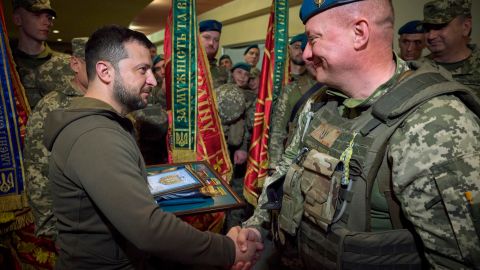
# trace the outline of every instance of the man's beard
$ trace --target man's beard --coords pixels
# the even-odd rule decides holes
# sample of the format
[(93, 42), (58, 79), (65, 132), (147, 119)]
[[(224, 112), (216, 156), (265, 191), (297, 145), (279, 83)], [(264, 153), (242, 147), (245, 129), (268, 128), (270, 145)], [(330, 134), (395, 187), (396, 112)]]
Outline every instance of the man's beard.
[(119, 73), (117, 77), (114, 81), (114, 96), (118, 102), (119, 101), (122, 104), (127, 108), (129, 112), (145, 108), (147, 105), (147, 103), (143, 101), (143, 100), (140, 95), (135, 95), (133, 89), (127, 89), (124, 84), (121, 77), (119, 77)]

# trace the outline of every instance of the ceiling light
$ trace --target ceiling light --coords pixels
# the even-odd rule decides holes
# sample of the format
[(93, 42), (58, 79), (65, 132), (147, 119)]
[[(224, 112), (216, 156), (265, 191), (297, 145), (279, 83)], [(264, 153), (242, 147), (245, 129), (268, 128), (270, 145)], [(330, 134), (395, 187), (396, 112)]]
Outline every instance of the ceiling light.
[(58, 30), (53, 30), (52, 33), (57, 34), (61, 32)]
[(58, 42), (62, 42), (63, 40), (60, 38), (57, 39)]

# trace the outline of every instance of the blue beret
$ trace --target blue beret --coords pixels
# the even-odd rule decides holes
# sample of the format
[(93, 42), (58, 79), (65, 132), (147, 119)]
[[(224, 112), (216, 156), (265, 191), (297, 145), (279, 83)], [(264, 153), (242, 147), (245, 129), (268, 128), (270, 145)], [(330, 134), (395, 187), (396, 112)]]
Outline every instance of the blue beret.
[(251, 65), (248, 64), (244, 62), (238, 62), (240, 63), (236, 63), (231, 69), (231, 73), (232, 72), (236, 69), (239, 68), (244, 70), (248, 72), (250, 72), (251, 68)]
[(317, 14), (331, 8), (353, 2), (360, 1), (358, 0), (304, 0), (300, 9), (300, 18), (304, 24), (312, 17)]
[(423, 27), (422, 26), (422, 22), (419, 20), (412, 20), (414, 21), (410, 21), (405, 24), (398, 30), (398, 34), (400, 35), (405, 34), (411, 34), (424, 33)]
[(308, 40), (307, 37), (308, 36), (304, 33), (302, 33), (292, 37), (289, 44), (291, 45), (292, 44), (296, 42), (301, 42), (301, 46), (302, 52), (305, 48)]
[(250, 49), (254, 48), (259, 49), (259, 46), (257, 44), (253, 44), (253, 45), (248, 46), (244, 52), (244, 55), (246, 55)]
[(206, 31), (216, 31), (221, 33), (222, 25), (219, 21), (213, 20), (204, 20), (199, 23), (199, 29), (200, 33)]

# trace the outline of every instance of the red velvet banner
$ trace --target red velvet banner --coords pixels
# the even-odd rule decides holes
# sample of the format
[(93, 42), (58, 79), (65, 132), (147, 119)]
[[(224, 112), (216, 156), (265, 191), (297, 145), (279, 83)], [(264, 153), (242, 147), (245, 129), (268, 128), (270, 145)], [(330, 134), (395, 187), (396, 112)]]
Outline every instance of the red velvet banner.
[(267, 175), (268, 165), (268, 139), (273, 97), (278, 96), (281, 89), (288, 81), (288, 65), (285, 64), (288, 58), (286, 53), (288, 38), (288, 0), (273, 0), (271, 10), (267, 31), (267, 36), (265, 42), (265, 49), (262, 66), (259, 89), (256, 105), (253, 132), (251, 139), (246, 175), (244, 181), (244, 195), (246, 200), (252, 205), (256, 205), (260, 193), (265, 179)]

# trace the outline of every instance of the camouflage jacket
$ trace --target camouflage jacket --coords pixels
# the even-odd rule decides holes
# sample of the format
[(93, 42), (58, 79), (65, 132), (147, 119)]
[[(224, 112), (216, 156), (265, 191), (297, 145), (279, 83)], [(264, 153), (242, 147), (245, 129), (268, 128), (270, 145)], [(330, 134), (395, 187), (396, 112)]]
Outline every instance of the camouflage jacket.
[(291, 114), (294, 107), (297, 102), (316, 82), (307, 71), (300, 76), (286, 86), (279, 98), (275, 108), (274, 109), (275, 113), (272, 115), (272, 119), (270, 127), (269, 156), (269, 168), (274, 170), (281, 158), (284, 148), (285, 139), (287, 138), (288, 125)]
[(53, 91), (49, 93), (39, 101), (28, 120), (26, 129), (25, 144), (23, 152), (24, 156), (25, 175), (26, 177), (25, 181), (29, 203), (35, 218), (35, 234), (38, 236), (46, 236), (55, 238), (57, 234), (55, 223), (56, 220), (53, 214), (51, 197), (48, 191), (48, 178), (49, 158), (50, 154), (43, 144), (44, 122), (48, 113), (59, 108), (63, 108), (68, 106), (74, 97), (83, 96), (82, 91), (74, 83), (70, 82), (67, 87), (61, 91)]
[(221, 85), (226, 84), (229, 78), (229, 72), (223, 67), (217, 65), (216, 61), (218, 60), (214, 59), (209, 61), (210, 69), (211, 76), (212, 78), (213, 87), (216, 88), (220, 87)]
[(158, 82), (157, 86), (153, 87), (151, 91), (151, 94), (148, 99), (148, 104), (151, 105), (159, 105), (165, 109), (166, 109), (166, 93), (162, 88), (162, 82)]
[[(470, 57), (462, 61), (455, 63), (447, 63), (449, 64), (441, 63), (435, 63), (443, 67), (452, 73), (454, 79), (459, 82), (473, 89), (480, 98), (480, 51), (477, 46), (472, 44), (468, 46), (472, 51)], [(434, 62), (427, 57), (424, 58), (430, 62)]]
[(242, 147), (242, 150), (247, 150), (246, 139), (248, 132), (246, 128), (245, 117), (247, 102), (243, 89), (232, 83), (228, 83), (221, 86), (215, 90), (218, 104), (218, 111), (225, 137), (228, 145), (233, 146)]
[[(467, 247), (472, 254), (480, 252), (479, 238), (473, 226), (468, 227), (463, 224), (452, 224), (441, 203), (431, 205), (433, 201), (451, 192), (462, 194), (468, 190), (474, 199), (480, 196), (480, 119), (456, 97), (451, 95), (443, 95), (431, 99), (421, 105), (410, 115), (405, 120), (393, 134), (387, 146), (386, 157), (391, 165), (391, 174), (394, 193), (400, 204), (404, 215), (412, 224), (423, 243), (425, 256), (433, 268), (442, 268), (442, 259), (447, 258), (451, 261), (462, 262), (462, 251), (459, 246)], [(308, 127), (311, 107), (317, 97), (315, 94), (305, 105), (298, 118), (297, 129), (291, 143), (288, 146), (274, 174), (266, 179), (262, 193), (257, 204), (261, 206), (267, 202), (266, 188), (286, 173), (294, 158), (298, 156), (303, 144), (303, 136)], [(353, 119), (394, 86), (395, 78), (408, 69), (404, 61), (397, 58), (397, 66), (395, 75), (390, 81), (381, 86), (366, 100), (351, 99), (332, 89), (326, 92), (339, 98), (345, 97), (338, 107), (339, 112), (347, 118)], [(242, 225), (260, 227), (262, 223), (270, 221), (270, 214), (265, 210), (257, 207), (252, 217)], [(442, 192), (438, 189), (432, 172), (439, 169), (443, 172), (437, 176), (448, 181), (456, 179), (460, 186), (448, 188)], [(456, 205), (446, 205), (451, 208), (455, 209)], [(460, 203), (468, 203), (467, 198)], [(472, 206), (478, 208), (478, 202)]]
[(31, 56), (17, 49), (13, 51), (13, 54), (16, 65), (17, 72), (18, 72), (28, 100), (31, 108), (33, 109), (42, 97), (43, 97), (49, 92), (55, 89), (62, 89), (72, 79), (74, 74), (70, 67), (70, 56), (66, 54), (51, 50), (47, 44), (45, 50), (37, 56)]
[(245, 126), (246, 130), (244, 136), (243, 144), (241, 148), (243, 150), (244, 150), (248, 151), (253, 130), (255, 113), (256, 107), (257, 94), (255, 91), (248, 89), (244, 89), (243, 92), (245, 96), (246, 101), (245, 120)]

